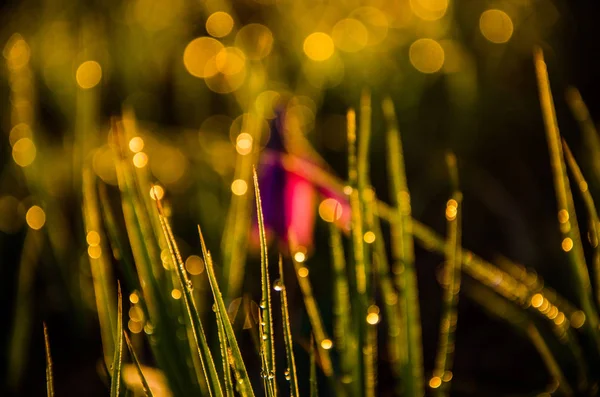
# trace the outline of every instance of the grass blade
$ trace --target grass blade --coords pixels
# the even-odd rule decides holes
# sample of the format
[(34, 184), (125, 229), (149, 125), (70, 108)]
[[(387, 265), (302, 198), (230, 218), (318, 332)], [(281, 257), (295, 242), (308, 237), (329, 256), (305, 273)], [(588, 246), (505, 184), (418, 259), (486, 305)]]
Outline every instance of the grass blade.
[(260, 192), (256, 170), (254, 168), (253, 175), (256, 204), (260, 238), (261, 264), (261, 284), (262, 294), (260, 306), (262, 312), (261, 316), (263, 320), (260, 324), (263, 338), (261, 343), (265, 350), (264, 354), (266, 367), (264, 370), (267, 375), (267, 380), (276, 395), (277, 391), (275, 377), (276, 370), (275, 363), (274, 339), (271, 300), (271, 291), (268, 267), (268, 258), (266, 236), (262, 208)]
[(310, 375), (309, 379), (310, 385), (310, 397), (318, 397), (318, 386), (317, 377), (316, 362), (315, 341), (313, 336), (311, 334), (310, 345)]
[(448, 235), (446, 245), (445, 283), (445, 289), (443, 295), (442, 310), (438, 348), (432, 380), (428, 383), (435, 388), (435, 394), (442, 397), (449, 395), (451, 377), (446, 374), (451, 374), (456, 326), (457, 322), (457, 307), (461, 281), (461, 237), (462, 195), (458, 186), (458, 173), (455, 156), (449, 153), (447, 160), (450, 173), (450, 179), (453, 189), (452, 198), (447, 202), (446, 213)]
[(287, 295), (287, 293), (284, 281), (283, 264), (283, 260), (280, 254), (279, 259), (279, 280), (275, 286), (275, 289), (280, 292), (283, 330), (287, 361), (287, 368), (285, 372), (285, 377), (290, 383), (290, 397), (299, 397), (299, 388), (296, 370), (295, 357), (293, 349), (293, 341), (290, 322)]
[(121, 384), (122, 357), (123, 345), (122, 313), (122, 297), (120, 284), (118, 284), (117, 309), (117, 319), (115, 339), (115, 345), (114, 356), (111, 368), (112, 373), (111, 378), (111, 397), (119, 397)]
[(53, 397), (54, 395), (53, 367), (52, 357), (51, 356), (50, 345), (47, 327), (44, 321), (43, 325), (46, 359), (46, 379), (47, 393), (47, 397)]
[(217, 326), (219, 343), (220, 347), (223, 369), (224, 380), (225, 388), (225, 393), (226, 397), (234, 397), (234, 391), (231, 375), (229, 360), (229, 349), (225, 332), (223, 325), (223, 320), (220, 311), (216, 311)]
[(163, 212), (160, 200), (156, 200), (159, 215), (159, 219), (164, 235), (183, 293), (184, 302), (196, 344), (198, 356), (200, 360), (210, 396), (222, 397), (223, 393), (216, 369), (196, 306), (192, 293), (193, 291), (193, 285), (186, 272), (183, 261), (168, 221)]
[(238, 393), (245, 397), (253, 397), (254, 393), (247, 372), (237, 341), (232, 325), (227, 315), (227, 308), (224, 301), (215, 276), (212, 258), (206, 247), (199, 225), (198, 230), (204, 258), (207, 274), (215, 302), (215, 310), (220, 311), (220, 317), (229, 345), (231, 349), (234, 372), (238, 387), (237, 389)]
[(388, 98), (383, 101), (383, 109), (388, 125), (387, 139), (388, 153), (387, 157), (390, 180), (390, 188), (393, 204), (396, 209), (396, 215), (391, 223), (392, 233), (392, 252), (394, 259), (393, 271), (396, 276), (396, 285), (399, 291), (399, 300), (403, 323), (401, 327), (403, 340), (403, 345), (407, 347), (406, 353), (403, 357), (405, 391), (410, 396), (420, 396), (424, 395), (423, 386), (423, 365), (421, 337), (421, 326), (416, 274), (414, 262), (413, 221), (411, 215), (410, 196), (406, 179), (402, 146), (392, 100)]
[(144, 393), (146, 397), (153, 397), (153, 395), (145, 376), (144, 375), (139, 361), (129, 337), (127, 333), (123, 330), (123, 334), (129, 351), (138, 373)]

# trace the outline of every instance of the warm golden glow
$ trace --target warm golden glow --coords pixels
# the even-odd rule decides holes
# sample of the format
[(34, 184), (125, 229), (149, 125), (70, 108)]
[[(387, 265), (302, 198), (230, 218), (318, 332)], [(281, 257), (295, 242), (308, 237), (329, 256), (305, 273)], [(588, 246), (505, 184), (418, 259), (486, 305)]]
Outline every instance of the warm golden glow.
[(333, 55), (334, 51), (334, 42), (330, 36), (323, 32), (316, 32), (309, 35), (304, 41), (303, 48), (304, 52), (311, 60), (318, 61), (324, 61), (328, 59)]
[(571, 315), (570, 322), (571, 322), (571, 326), (575, 328), (580, 328), (585, 322), (586, 318), (584, 313), (580, 310), (578, 310)]
[(37, 153), (36, 147), (33, 141), (29, 138), (20, 138), (14, 145), (12, 149), (12, 156), (15, 163), (22, 167), (26, 167), (33, 163), (36, 157)]
[(17, 33), (11, 36), (3, 52), (3, 54), (7, 61), (7, 65), (9, 69), (13, 70), (17, 70), (22, 68), (29, 63), (31, 53), (30, 48), (27, 43), (20, 34)]
[(132, 304), (137, 304), (139, 301), (139, 297), (137, 293), (136, 292), (132, 292), (134, 293), (131, 293), (129, 299)]
[(440, 387), (442, 383), (441, 377), (435, 376), (431, 378), (429, 382), (429, 386), (434, 389)]
[(35, 205), (30, 207), (26, 214), (26, 221), (28, 225), (31, 229), (38, 230), (44, 226), (46, 219), (45, 213), (41, 207)]
[(445, 382), (449, 382), (451, 381), (453, 377), (453, 373), (450, 371), (446, 371), (444, 374), (443, 379), (441, 379)]
[(294, 260), (299, 263), (300, 263), (304, 262), (306, 258), (306, 254), (303, 252), (299, 251), (294, 254)]
[(509, 41), (513, 33), (513, 24), (511, 19), (507, 13), (497, 9), (491, 9), (482, 13), (479, 24), (481, 32), (486, 39), (494, 43), (500, 44), (501, 43), (505, 43)]
[(566, 223), (569, 219), (569, 214), (567, 210), (563, 209), (559, 211), (558, 215), (558, 219), (561, 224)]
[(12, 128), (9, 134), (9, 141), (11, 146), (13, 146), (22, 138), (28, 138), (30, 139), (34, 136), (29, 125), (25, 123), (19, 123)]
[(247, 58), (253, 60), (259, 60), (264, 58), (271, 53), (273, 42), (273, 36), (270, 30), (266, 26), (256, 23), (252, 23), (241, 28), (236, 35), (235, 42), (235, 46), (242, 50), (246, 55)]
[(563, 324), (565, 320), (565, 316), (564, 313), (561, 312), (560, 311), (554, 320), (555, 324), (560, 326), (561, 325)]
[(240, 196), (244, 195), (247, 191), (247, 182), (241, 179), (236, 179), (238, 180), (234, 180), (231, 186), (231, 189), (234, 195)]
[(300, 267), (302, 268), (298, 269), (298, 276), (302, 278), (307, 277), (309, 273), (309, 271), (307, 267)]
[(337, 22), (332, 31), (332, 38), (336, 47), (345, 52), (356, 52), (361, 50), (366, 47), (369, 39), (368, 31), (367, 30), (363, 23), (353, 18), (346, 18)]
[(446, 213), (446, 220), (451, 221), (455, 219), (457, 215), (458, 207), (458, 203), (453, 199), (452, 199), (447, 202)]
[(95, 61), (84, 61), (78, 68), (76, 72), (76, 79), (77, 83), (80, 87), (84, 89), (88, 89), (92, 88), (97, 85), (100, 81), (102, 77), (102, 69), (99, 63)]
[(410, 0), (410, 5), (413, 13), (423, 20), (430, 21), (438, 20), (444, 16), (448, 7), (449, 0)]
[(144, 146), (144, 142), (142, 138), (138, 136), (134, 137), (130, 140), (128, 145), (130, 150), (134, 153), (137, 153), (143, 150)]
[(100, 243), (100, 236), (98, 232), (94, 231), (89, 231), (86, 237), (86, 240), (89, 246), (98, 246)]
[(101, 257), (102, 253), (102, 250), (100, 246), (88, 246), (87, 252), (88, 252), (89, 257), (93, 259), (97, 259)]
[(387, 36), (389, 28), (389, 22), (386, 14), (377, 8), (369, 6), (366, 6), (357, 8), (349, 14), (349, 17), (357, 20), (361, 22), (367, 30), (368, 34), (368, 45), (373, 46), (382, 42)]
[(333, 347), (333, 343), (332, 340), (328, 339), (323, 339), (321, 342), (321, 347), (326, 350), (328, 350), (332, 348)]
[(142, 168), (146, 166), (148, 162), (148, 156), (143, 152), (139, 152), (134, 155), (133, 160), (133, 164), (138, 168)]
[(161, 200), (164, 196), (165, 192), (161, 185), (153, 185), (150, 189), (150, 193), (149, 193), (152, 200)]
[(191, 255), (186, 259), (185, 263), (185, 267), (188, 273), (192, 275), (197, 275), (201, 274), (204, 270), (204, 263), (202, 259), (198, 256), (196, 255)]
[(531, 303), (534, 308), (538, 308), (544, 303), (544, 299), (542, 295), (538, 293), (534, 295), (531, 300)]
[(363, 237), (365, 243), (370, 244), (371, 244), (375, 241), (376, 237), (375, 233), (371, 231), (369, 231), (365, 233)]
[(434, 73), (440, 70), (444, 63), (445, 56), (444, 51), (440, 44), (434, 40), (425, 38), (417, 40), (410, 46), (409, 53), (410, 62), (420, 72), (428, 74)]
[(181, 290), (177, 289), (173, 289), (171, 292), (171, 295), (173, 299), (177, 300), (181, 298), (182, 294)]
[(141, 333), (143, 329), (143, 325), (141, 322), (137, 322), (132, 320), (129, 320), (128, 323), (128, 327), (131, 332), (136, 334)]
[(573, 240), (570, 238), (568, 237), (564, 239), (561, 244), (562, 248), (565, 252), (569, 252), (573, 247)]
[[(218, 72), (228, 76), (236, 75), (244, 70), (246, 58), (243, 52), (239, 49), (235, 47), (225, 47), (214, 57), (214, 66)], [(207, 68), (213, 67), (213, 61), (211, 61), (207, 64)]]
[(320, 203), (318, 209), (319, 216), (326, 222), (333, 222), (340, 219), (342, 215), (342, 208), (339, 202), (332, 198), (327, 198)]
[(252, 147), (253, 139), (251, 135), (247, 133), (241, 133), (236, 139), (236, 150), (240, 155), (244, 155), (248, 154), (252, 151)]
[(378, 321), (380, 320), (379, 315), (378, 313), (369, 313), (366, 318), (367, 323), (373, 325), (375, 325), (380, 322)]
[(185, 48), (183, 56), (183, 62), (185, 67), (190, 74), (196, 77), (203, 78), (211, 77), (217, 73), (217, 69), (214, 65), (214, 60), (216, 56), (224, 47), (220, 42), (213, 38), (209, 37), (200, 37), (191, 41)]
[(225, 12), (220, 11), (214, 13), (210, 15), (206, 22), (206, 30), (211, 36), (219, 38), (227, 36), (233, 28), (234, 23), (233, 18), (229, 14)]

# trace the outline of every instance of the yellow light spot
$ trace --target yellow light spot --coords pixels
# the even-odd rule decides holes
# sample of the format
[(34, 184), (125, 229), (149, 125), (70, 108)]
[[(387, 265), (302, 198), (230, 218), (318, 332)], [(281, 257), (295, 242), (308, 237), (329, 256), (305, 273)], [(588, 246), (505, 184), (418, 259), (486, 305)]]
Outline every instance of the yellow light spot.
[(412, 65), (420, 72), (428, 74), (434, 73), (440, 70), (444, 63), (444, 57), (445, 59), (444, 51), (440, 44), (434, 40), (425, 38), (416, 40), (410, 47), (409, 52), (409, 57)]
[(315, 61), (324, 61), (328, 59), (333, 55), (334, 51), (334, 42), (330, 36), (323, 32), (316, 32), (311, 34), (304, 40), (303, 47), (304, 53), (311, 59)]
[(178, 289), (173, 289), (171, 293), (172, 298), (176, 300), (180, 299), (182, 295), (182, 292)]
[(231, 191), (232, 189), (233, 194), (240, 196), (244, 195), (247, 191), (247, 182), (241, 179), (236, 179), (238, 180), (234, 180), (231, 186)]
[(373, 231), (369, 231), (364, 234), (363, 238), (366, 244), (371, 244), (375, 241), (376, 237), (375, 233), (371, 232)]
[(308, 277), (309, 271), (307, 267), (300, 267), (302, 268), (298, 269), (298, 276), (302, 278)]
[(563, 324), (565, 320), (565, 316), (564, 313), (561, 312), (560, 311), (554, 320), (555, 324), (560, 326), (561, 325)]
[(326, 350), (328, 350), (332, 348), (333, 344), (332, 340), (326, 338), (321, 341), (321, 347)]
[(570, 319), (571, 323), (571, 326), (575, 328), (580, 328), (585, 322), (586, 318), (584, 313), (580, 310), (578, 310), (572, 314)]
[(142, 322), (144, 319), (144, 313), (142, 309), (138, 306), (134, 306), (132, 307), (131, 307), (128, 313), (131, 320), (135, 321), (136, 322)]
[(415, 15), (424, 20), (428, 21), (432, 21), (437, 20), (443, 17), (447, 11), (448, 5), (448, 0), (411, 0), (410, 3), (411, 8)]
[(248, 154), (252, 151), (252, 147), (253, 139), (251, 135), (247, 133), (242, 133), (237, 137), (236, 142), (236, 150), (240, 155), (244, 155)]
[(98, 246), (89, 246), (87, 251), (89, 256), (93, 259), (97, 259), (101, 257), (102, 253), (102, 251), (100, 247)]
[(259, 60), (265, 58), (271, 52), (273, 43), (273, 36), (270, 30), (266, 26), (256, 23), (252, 23), (241, 28), (236, 35), (235, 42), (235, 46), (242, 50), (246, 55), (247, 58), (253, 60)]
[(342, 208), (339, 202), (333, 198), (329, 198), (324, 200), (319, 204), (318, 211), (319, 214), (322, 219), (327, 222), (333, 222), (340, 219), (342, 215)]
[(548, 318), (552, 320), (556, 318), (559, 312), (556, 306), (552, 306), (552, 307), (548, 313), (548, 315), (547, 313)]
[(142, 168), (146, 166), (148, 162), (148, 156), (143, 152), (139, 152), (134, 155), (133, 160), (133, 164), (138, 168)]
[[(214, 66), (218, 72), (228, 76), (231, 76), (242, 72), (245, 66), (246, 58), (243, 52), (239, 49), (235, 47), (225, 47), (214, 57)], [(213, 62), (211, 61), (207, 64), (207, 68), (212, 67)]]
[(547, 313), (551, 306), (548, 300), (545, 299), (542, 304), (539, 308), (539, 311), (544, 314)]
[(196, 77), (203, 78), (210, 77), (217, 73), (216, 67), (208, 66), (212, 59), (214, 63), (214, 59), (219, 52), (224, 48), (222, 44), (214, 38), (208, 37), (200, 37), (191, 41), (185, 48), (183, 56), (183, 62), (185, 67), (189, 73)]
[(534, 308), (538, 308), (543, 304), (544, 300), (543, 296), (540, 294), (538, 293), (534, 295), (531, 300), (531, 303)]
[(558, 215), (558, 219), (561, 224), (566, 223), (569, 219), (569, 214), (567, 210), (563, 209), (559, 211)]
[(343, 190), (344, 194), (348, 196), (352, 194), (353, 188), (351, 186), (347, 185), (345, 186), (344, 186)]
[(579, 184), (579, 188), (581, 192), (586, 192), (588, 189), (588, 185), (586, 181), (581, 181)]
[(294, 253), (294, 260), (299, 263), (300, 263), (304, 262), (306, 258), (306, 254), (303, 252), (299, 252), (301, 251)]
[(229, 14), (225, 12), (220, 11), (214, 13), (210, 15), (206, 22), (206, 29), (209, 34), (214, 37), (218, 38), (227, 36), (231, 31), (233, 27), (234, 23), (233, 18)]
[(130, 150), (134, 153), (137, 153), (143, 150), (144, 146), (144, 142), (142, 138), (138, 136), (134, 137), (130, 140), (128, 145)]
[(100, 243), (100, 236), (98, 232), (94, 231), (89, 231), (86, 237), (86, 240), (89, 246), (98, 246)]
[(7, 61), (8, 68), (14, 70), (20, 69), (28, 64), (30, 57), (30, 49), (27, 43), (20, 34), (16, 33), (9, 40), (3, 51), (3, 54)]
[(452, 199), (447, 202), (446, 213), (446, 217), (448, 221), (451, 221), (455, 219), (457, 215), (458, 208), (458, 203), (453, 199)]
[(366, 318), (367, 323), (373, 325), (375, 325), (380, 322), (378, 321), (380, 320), (379, 315), (378, 313), (369, 313)]
[(128, 323), (128, 327), (131, 332), (137, 334), (142, 332), (143, 328), (143, 324), (140, 322), (136, 322), (132, 320), (129, 320)]
[(76, 75), (76, 79), (77, 83), (80, 87), (84, 89), (88, 89), (92, 88), (97, 85), (100, 81), (102, 76), (102, 69), (99, 63), (95, 61), (85, 61), (77, 68)]
[(188, 273), (192, 275), (197, 275), (201, 274), (204, 270), (204, 264), (203, 260), (198, 256), (196, 255), (192, 255), (187, 258), (185, 263), (185, 267)]
[(481, 32), (486, 39), (494, 43), (505, 43), (509, 41), (513, 33), (513, 24), (511, 19), (507, 13), (497, 9), (492, 9), (484, 12), (481, 15), (479, 24)]
[(136, 292), (132, 292), (134, 293), (131, 293), (129, 299), (132, 304), (137, 304), (139, 301), (139, 297), (137, 293)]
[(22, 138), (28, 138), (30, 139), (34, 136), (29, 125), (25, 123), (19, 123), (12, 128), (9, 134), (9, 141), (12, 146)]
[(152, 200), (162, 200), (162, 197), (163, 199), (165, 193), (163, 188), (159, 185), (153, 185), (150, 190), (150, 196)]
[(44, 226), (46, 218), (45, 213), (41, 207), (35, 205), (30, 207), (26, 214), (26, 221), (29, 227), (35, 230), (39, 230)]
[(440, 387), (442, 383), (441, 377), (435, 376), (431, 378), (429, 382), (429, 386), (434, 389)]
[(566, 252), (569, 252), (573, 247), (573, 242), (571, 238), (568, 237), (563, 240), (561, 245), (563, 250)]
[(32, 164), (36, 157), (37, 152), (36, 147), (33, 141), (29, 138), (20, 138), (14, 145), (12, 149), (12, 156), (15, 163), (22, 167), (25, 167)]
[(453, 377), (453, 373), (450, 371), (446, 371), (444, 374), (443, 379), (441, 379), (445, 382), (449, 382), (451, 381)]
[(369, 35), (367, 30), (363, 23), (353, 18), (346, 18), (337, 22), (332, 31), (332, 38), (335, 45), (337, 47), (343, 51), (348, 52), (356, 52), (365, 48), (368, 42)]
[(367, 30), (368, 34), (368, 42), (367, 44), (371, 46), (376, 45), (383, 41), (387, 35), (389, 27), (389, 21), (384, 12), (374, 7), (366, 6), (364, 7), (360, 7), (351, 12), (350, 17), (361, 22)]

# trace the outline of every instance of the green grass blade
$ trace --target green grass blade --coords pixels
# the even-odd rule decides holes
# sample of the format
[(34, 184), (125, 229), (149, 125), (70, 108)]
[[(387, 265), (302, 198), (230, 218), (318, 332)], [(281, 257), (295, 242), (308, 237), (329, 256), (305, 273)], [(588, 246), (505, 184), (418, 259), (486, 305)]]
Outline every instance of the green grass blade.
[(534, 54), (535, 67), (539, 91), (539, 96), (549, 149), (554, 180), (558, 210), (558, 219), (563, 240), (562, 247), (567, 253), (577, 284), (573, 289), (577, 291), (578, 301), (585, 315), (585, 329), (595, 346), (596, 351), (600, 351), (600, 341), (598, 333), (598, 314), (593, 303), (591, 283), (586, 263), (570, 186), (566, 171), (558, 125), (548, 76), (547, 68), (541, 48), (536, 48)]
[(595, 278), (596, 302), (600, 308), (600, 222), (593, 198), (588, 188), (588, 185), (574, 157), (565, 141), (563, 140), (563, 146), (566, 159), (574, 179), (574, 181), (579, 190), (588, 214), (588, 237), (593, 250), (592, 264), (594, 268)]
[(275, 286), (275, 289), (280, 292), (284, 340), (285, 344), (287, 361), (287, 368), (285, 372), (285, 378), (290, 382), (290, 397), (299, 397), (299, 390), (293, 346), (293, 340), (291, 330), (286, 287), (285, 286), (283, 268), (283, 260), (280, 254), (279, 259), (279, 280)]
[(268, 267), (268, 258), (266, 236), (264, 224), (260, 191), (256, 170), (254, 168), (253, 175), (256, 204), (260, 238), (261, 264), (261, 284), (262, 294), (260, 306), (262, 312), (261, 316), (263, 320), (260, 324), (262, 329), (261, 332), (264, 338), (262, 344), (265, 350), (265, 359), (266, 368), (263, 369), (267, 375), (267, 381), (271, 384), (270, 386), (276, 395), (277, 391), (275, 378), (276, 368), (275, 361), (274, 338), (271, 302), (271, 290)]
[(146, 397), (153, 397), (153, 394), (145, 377), (142, 370), (139, 360), (128, 335), (127, 332), (123, 331), (123, 334), (129, 351), (133, 362), (137, 370), (141, 382), (142, 388)]
[(218, 310), (221, 314), (220, 316), (231, 351), (232, 355), (232, 363), (237, 384), (237, 389), (238, 393), (245, 397), (253, 397), (254, 393), (250, 381), (232, 325), (227, 315), (227, 308), (224, 301), (215, 276), (212, 258), (206, 247), (199, 225), (198, 230), (202, 248), (207, 274), (215, 302), (215, 310)]
[(225, 393), (226, 397), (234, 397), (234, 389), (232, 381), (229, 360), (229, 349), (227, 341), (227, 337), (223, 325), (223, 319), (221, 318), (221, 314), (219, 310), (215, 311), (216, 315), (218, 336), (223, 368), (223, 373), (225, 389)]
[(315, 341), (313, 336), (311, 334), (310, 345), (310, 374), (309, 378), (310, 388), (310, 397), (318, 397), (318, 386), (317, 377), (316, 360)]
[(201, 365), (210, 396), (222, 397), (223, 393), (214, 362), (208, 344), (192, 293), (193, 287), (191, 280), (188, 278), (183, 261), (167, 218), (163, 214), (160, 200), (157, 200), (157, 205), (161, 227), (170, 253), (183, 294), (184, 302), (196, 344), (197, 352)]
[(53, 364), (51, 355), (49, 338), (46, 324), (44, 321), (43, 326), (44, 336), (46, 359), (46, 379), (47, 397), (54, 397), (54, 391), (53, 368)]
[(402, 146), (392, 100), (388, 98), (383, 103), (383, 110), (388, 124), (387, 141), (388, 153), (387, 157), (390, 180), (390, 188), (393, 204), (396, 209), (396, 215), (391, 223), (392, 233), (392, 253), (394, 257), (393, 271), (396, 276), (396, 285), (399, 291), (399, 298), (402, 321), (403, 343), (407, 348), (403, 358), (405, 390), (408, 396), (423, 396), (423, 365), (421, 335), (421, 326), (416, 273), (414, 265), (413, 221), (411, 215), (410, 195), (407, 184)]
[(118, 293), (117, 300), (117, 319), (115, 339), (115, 345), (114, 356), (111, 368), (111, 397), (119, 397), (120, 393), (121, 383), (122, 359), (123, 343), (123, 338), (122, 319), (123, 315), (122, 310), (122, 297), (120, 283), (117, 289)]
[(457, 323), (457, 307), (461, 281), (461, 228), (462, 206), (462, 195), (458, 186), (458, 173), (455, 156), (449, 153), (447, 160), (453, 192), (451, 198), (447, 203), (446, 209), (447, 231), (445, 275), (442, 309), (438, 347), (431, 385), (436, 385), (434, 394), (443, 397), (449, 395), (451, 377), (446, 375), (452, 370), (453, 353), (455, 349), (454, 342)]

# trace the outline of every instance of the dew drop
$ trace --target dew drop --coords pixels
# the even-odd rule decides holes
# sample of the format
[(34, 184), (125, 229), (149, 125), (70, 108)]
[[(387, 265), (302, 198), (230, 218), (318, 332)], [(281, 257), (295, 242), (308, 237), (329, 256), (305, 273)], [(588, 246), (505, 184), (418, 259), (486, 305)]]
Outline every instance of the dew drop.
[(274, 281), (273, 287), (275, 291), (281, 291), (283, 288), (283, 284), (281, 280), (279, 279), (278, 279)]
[(291, 375), (289, 369), (286, 369), (285, 373), (284, 371), (285, 379), (289, 381), (291, 379)]

